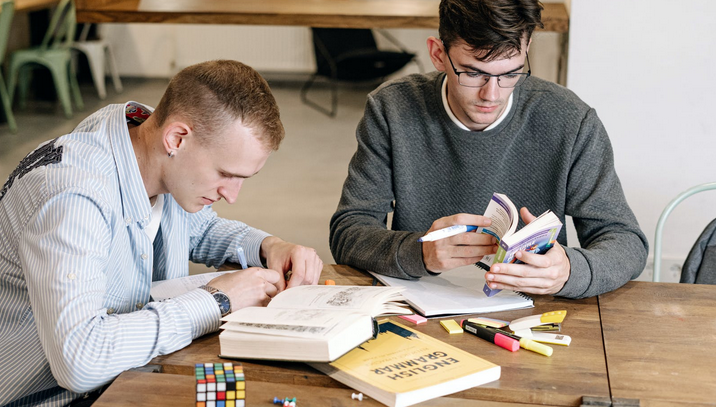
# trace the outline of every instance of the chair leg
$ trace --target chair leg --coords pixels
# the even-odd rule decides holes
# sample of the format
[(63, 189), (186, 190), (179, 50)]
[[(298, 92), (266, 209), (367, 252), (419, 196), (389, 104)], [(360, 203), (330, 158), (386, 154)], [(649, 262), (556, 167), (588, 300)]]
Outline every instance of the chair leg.
[(73, 65), (68, 63), (69, 67), (69, 73), (68, 71), (71, 95), (78, 110), (84, 110), (84, 105), (79, 86), (77, 79), (76, 71)]
[(317, 74), (313, 74), (309, 79), (302, 87), (300, 92), (300, 96), (303, 103), (309, 106), (330, 117), (335, 117), (337, 110), (337, 85), (335, 81), (331, 81), (331, 95), (332, 107), (330, 110), (323, 107), (312, 101), (308, 97), (308, 92), (317, 78)]
[(0, 71), (0, 97), (8, 124), (11, 133), (17, 133), (17, 127), (12, 110), (12, 106), (5, 83), (4, 79)]
[(58, 98), (62, 106), (66, 118), (71, 119), (73, 114), (72, 111), (70, 96), (70, 86), (67, 65), (63, 64), (50, 66), (50, 71), (51, 71)]
[(100, 99), (104, 100), (106, 98), (105, 77), (105, 63), (102, 47), (93, 47), (91, 48), (84, 48), (85, 54), (87, 57), (94, 84)]
[(123, 91), (123, 87), (120, 78), (116, 64), (112, 49), (110, 45), (107, 45), (106, 47), (107, 65), (110, 71), (115, 91), (119, 93)]
[(23, 110), (26, 109), (32, 72), (32, 67), (28, 66), (24, 66), (19, 68), (19, 80), (18, 84), (19, 88), (18, 90), (19, 96), (18, 104), (19, 108)]

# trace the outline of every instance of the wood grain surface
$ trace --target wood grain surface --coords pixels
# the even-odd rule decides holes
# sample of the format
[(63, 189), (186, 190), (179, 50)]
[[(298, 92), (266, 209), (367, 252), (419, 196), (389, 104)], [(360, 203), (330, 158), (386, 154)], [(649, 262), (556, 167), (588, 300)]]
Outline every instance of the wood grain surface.
[[(538, 295), (535, 299), (535, 308), (488, 314), (494, 318), (510, 320), (525, 316), (563, 309), (568, 311), (562, 331), (572, 337), (572, 345), (568, 347), (554, 346), (553, 357), (547, 357), (522, 349), (513, 353), (469, 334), (449, 335), (439, 324), (439, 319), (431, 319), (427, 324), (415, 326), (417, 330), (502, 366), (502, 375), (499, 381), (455, 394), (453, 398), (462, 399), (563, 406), (579, 406), (582, 396), (609, 396), (609, 392), (598, 308), (596, 298), (581, 300), (568, 300)], [(247, 380), (261, 382), (334, 388), (346, 388), (341, 384), (302, 363), (254, 361), (242, 360)], [(221, 362), (218, 334), (211, 334), (196, 340), (188, 347), (172, 354), (157, 357), (150, 363), (162, 365), (165, 373), (192, 375), (194, 363)], [(366, 273), (345, 266), (325, 265), (320, 282), (331, 278), (339, 285), (366, 285), (372, 283), (372, 277)], [(395, 319), (401, 323), (410, 324), (402, 319)]]
[(716, 405), (716, 324), (716, 286), (710, 285), (639, 282), (629, 282), (623, 287), (613, 292), (599, 296), (599, 300), (609, 377), (613, 397), (641, 399), (641, 407), (652, 406), (679, 405), (689, 403), (702, 403), (706, 405)]
[[(438, 0), (240, 0), (119, 0), (115, 1), (101, 0), (76, 0), (78, 22), (188, 23), (186, 24), (230, 24), (275, 25), (350, 28), (438, 28)], [(569, 30), (569, 18), (564, 3), (546, 3), (542, 16), (546, 31), (565, 33)]]

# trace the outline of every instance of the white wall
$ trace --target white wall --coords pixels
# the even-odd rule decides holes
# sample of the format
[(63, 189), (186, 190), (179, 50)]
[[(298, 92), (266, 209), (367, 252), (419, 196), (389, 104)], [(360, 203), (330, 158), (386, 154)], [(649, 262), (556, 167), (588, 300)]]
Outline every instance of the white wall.
[[(567, 85), (596, 110), (609, 133), (615, 152), (616, 167), (629, 202), (652, 245), (656, 224), (662, 210), (677, 194), (697, 184), (715, 181), (716, 132), (713, 122), (716, 92), (716, 22), (716, 2), (712, 0), (571, 0), (571, 28)], [(706, 192), (687, 199), (673, 212), (665, 228), (663, 259), (674, 262), (683, 261), (696, 238), (706, 224), (716, 216), (716, 192)]]

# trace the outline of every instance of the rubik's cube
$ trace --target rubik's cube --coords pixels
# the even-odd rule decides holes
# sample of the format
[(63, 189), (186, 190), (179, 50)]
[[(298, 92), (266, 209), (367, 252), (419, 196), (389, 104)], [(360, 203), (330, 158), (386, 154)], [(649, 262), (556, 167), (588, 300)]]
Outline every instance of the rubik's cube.
[(205, 364), (195, 364), (196, 387), (197, 395), (196, 407), (245, 407), (245, 381), (242, 364), (238, 363), (235, 367), (232, 363), (205, 363)]

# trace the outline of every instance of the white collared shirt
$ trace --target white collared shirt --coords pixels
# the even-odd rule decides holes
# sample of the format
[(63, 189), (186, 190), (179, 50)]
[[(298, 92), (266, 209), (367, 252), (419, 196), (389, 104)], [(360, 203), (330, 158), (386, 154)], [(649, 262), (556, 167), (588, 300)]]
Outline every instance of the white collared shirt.
[[(447, 97), (447, 74), (444, 78), (441, 92), (443, 105), (447, 113), (450, 118), (457, 126), (466, 131), (470, 131), (470, 129), (461, 122), (457, 118), (452, 111), (449, 105)], [(511, 93), (508, 99), (508, 102), (506, 107), (498, 119), (483, 130), (484, 131), (493, 129), (501, 123), (507, 115), (511, 108), (513, 103), (513, 93)]]

